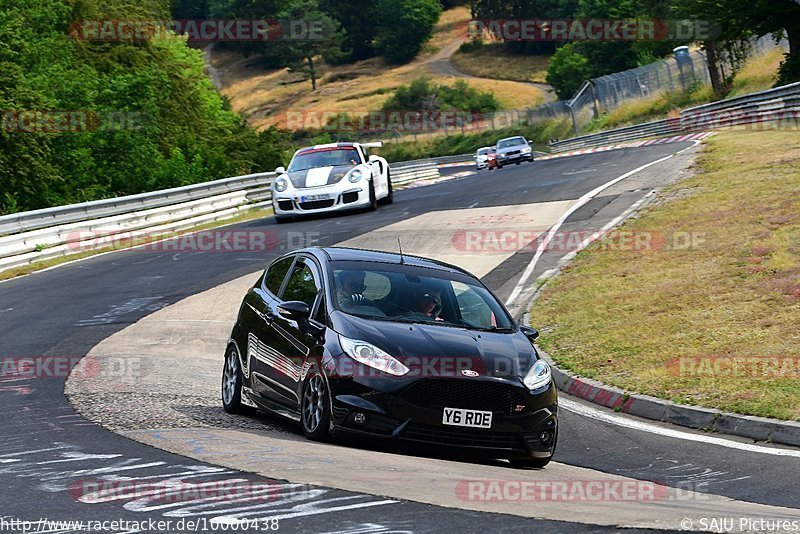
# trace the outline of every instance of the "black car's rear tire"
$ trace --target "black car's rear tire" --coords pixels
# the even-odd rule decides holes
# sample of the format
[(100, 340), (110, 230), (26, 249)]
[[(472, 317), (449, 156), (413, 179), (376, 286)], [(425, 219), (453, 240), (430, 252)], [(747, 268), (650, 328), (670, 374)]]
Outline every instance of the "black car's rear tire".
[(309, 439), (316, 441), (326, 441), (330, 439), (330, 416), (331, 412), (330, 399), (325, 378), (318, 369), (312, 369), (309, 373), (304, 384), (301, 403), (301, 423), (304, 435)]
[(244, 405), (241, 400), (242, 388), (242, 376), (238, 350), (235, 345), (230, 345), (226, 351), (222, 377), (222, 395), (223, 407), (226, 412), (241, 415), (252, 414), (257, 411), (251, 407)]

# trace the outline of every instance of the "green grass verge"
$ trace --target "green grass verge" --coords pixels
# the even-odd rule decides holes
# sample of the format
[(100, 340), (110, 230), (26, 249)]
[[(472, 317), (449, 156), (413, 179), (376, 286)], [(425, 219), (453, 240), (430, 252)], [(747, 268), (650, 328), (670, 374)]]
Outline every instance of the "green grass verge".
[[(657, 246), (621, 251), (595, 244), (580, 253), (564, 273), (548, 284), (532, 309), (532, 323), (542, 330), (541, 345), (566, 369), (628, 390), (675, 401), (746, 414), (800, 421), (800, 239), (800, 148), (796, 132), (726, 132), (712, 137), (698, 160), (699, 173), (664, 190), (664, 201), (623, 226), (621, 231), (649, 237)], [(738, 371), (729, 366), (740, 363)]]

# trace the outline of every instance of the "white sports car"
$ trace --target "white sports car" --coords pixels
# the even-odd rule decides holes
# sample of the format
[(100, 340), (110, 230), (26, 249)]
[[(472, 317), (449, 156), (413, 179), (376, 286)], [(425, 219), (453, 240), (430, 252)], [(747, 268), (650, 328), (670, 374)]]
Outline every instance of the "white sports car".
[(382, 142), (372, 143), (339, 143), (318, 145), (301, 149), (295, 153), (287, 169), (280, 167), (276, 169), (277, 176), (272, 182), (272, 200), (276, 221), (283, 222), (296, 215), (362, 208), (376, 209), (379, 201), (388, 204), (394, 199), (388, 162), (384, 158), (368, 154), (365, 149), (382, 147)]

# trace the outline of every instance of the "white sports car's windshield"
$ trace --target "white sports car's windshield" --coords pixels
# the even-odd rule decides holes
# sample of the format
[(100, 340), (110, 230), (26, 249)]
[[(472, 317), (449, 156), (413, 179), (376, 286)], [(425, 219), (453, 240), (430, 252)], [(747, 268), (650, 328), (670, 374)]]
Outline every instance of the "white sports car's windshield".
[(525, 141), (520, 137), (513, 138), (502, 140), (497, 144), (498, 148), (505, 148), (525, 144)]
[(349, 165), (356, 165), (361, 163), (358, 151), (354, 148), (325, 148), (323, 149), (313, 149), (296, 155), (293, 159), (288, 169), (289, 172), (306, 170), (312, 168)]
[(365, 268), (352, 268), (334, 269), (334, 302), (336, 307), (343, 312), (365, 318), (397, 322), (426, 323), (480, 330), (510, 330), (512, 324), (507, 314), (489, 291), (482, 286), (461, 277), (449, 277), (449, 273), (426, 269), (407, 268), (400, 270), (378, 267), (365, 266)]

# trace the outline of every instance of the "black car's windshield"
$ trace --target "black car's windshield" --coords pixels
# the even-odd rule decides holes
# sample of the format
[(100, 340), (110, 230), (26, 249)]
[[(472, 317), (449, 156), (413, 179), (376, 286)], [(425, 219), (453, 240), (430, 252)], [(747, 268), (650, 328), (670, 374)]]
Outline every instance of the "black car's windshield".
[(356, 149), (347, 147), (333, 147), (308, 150), (296, 155), (290, 164), (288, 170), (289, 172), (298, 171), (321, 167), (349, 165), (356, 165), (361, 163), (360, 158)]
[(356, 265), (333, 269), (335, 307), (343, 312), (363, 318), (406, 323), (423, 323), (480, 330), (502, 331), (511, 329), (513, 325), (506, 312), (492, 294), (478, 282), (466, 277), (432, 269), (399, 266), (390, 268), (382, 264), (368, 264)]
[(525, 144), (524, 140), (520, 137), (513, 138), (502, 140), (497, 144), (498, 148), (503, 148), (521, 145)]

